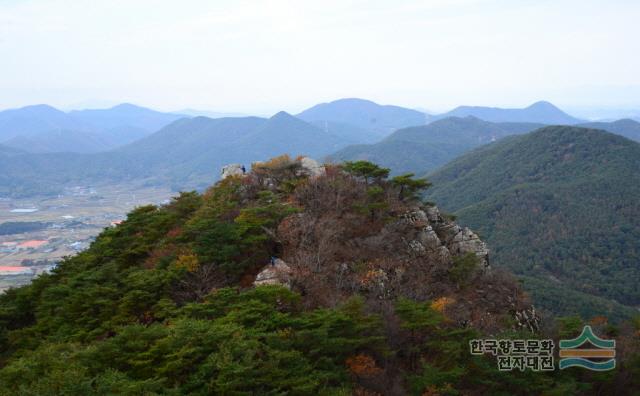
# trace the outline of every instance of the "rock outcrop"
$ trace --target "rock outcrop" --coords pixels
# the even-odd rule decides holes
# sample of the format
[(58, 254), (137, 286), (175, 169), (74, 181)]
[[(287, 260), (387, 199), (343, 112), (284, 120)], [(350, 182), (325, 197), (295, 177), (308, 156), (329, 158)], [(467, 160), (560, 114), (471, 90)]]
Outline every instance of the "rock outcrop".
[(320, 176), (326, 173), (325, 167), (314, 159), (307, 157), (301, 157), (299, 160), (301, 167), (309, 176), (314, 177)]
[(444, 257), (449, 256), (453, 257), (460, 256), (470, 253), (474, 253), (480, 260), (481, 266), (485, 269), (489, 267), (489, 251), (486, 244), (472, 231), (466, 227), (461, 227), (455, 223), (447, 220), (440, 214), (439, 209), (435, 206), (431, 206), (423, 210), (418, 208), (406, 213), (403, 217), (406, 221), (421, 228), (416, 239), (409, 241), (409, 247), (416, 253), (423, 253), (429, 251), (437, 251), (439, 255)]
[[(280, 284), (300, 293), (307, 307), (335, 307), (356, 293), (372, 303), (391, 306), (398, 297), (436, 303), (447, 302), (443, 312), (449, 320), (464, 326), (471, 326), (487, 332), (499, 332), (507, 321), (515, 319), (520, 327), (536, 330), (538, 318), (516, 280), (499, 270), (489, 270), (489, 251), (485, 243), (471, 230), (461, 226), (442, 214), (437, 207), (403, 197), (391, 182), (366, 180), (330, 167), (326, 168), (308, 157), (293, 159), (284, 156), (264, 163), (254, 164), (244, 184), (243, 194), (252, 193), (251, 184), (276, 192), (284, 197), (281, 205), (295, 209), (279, 221), (275, 229), (269, 230), (281, 258), (263, 267), (254, 279), (253, 285)], [(479, 260), (460, 260), (470, 254), (475, 255)], [(282, 180), (296, 180), (282, 189)], [(287, 193), (293, 184), (293, 192)]]
[[(326, 170), (324, 165), (309, 157), (303, 156), (294, 160), (287, 158), (286, 160), (274, 165), (269, 165), (268, 163), (261, 161), (257, 161), (253, 162), (251, 167), (253, 172), (257, 169), (264, 168), (265, 166), (280, 167), (284, 168), (290, 166), (298, 167), (297, 168), (298, 175), (310, 177), (318, 177), (325, 174)], [(245, 171), (242, 170), (243, 165), (236, 163), (224, 165), (221, 171), (221, 179), (224, 179), (230, 176), (239, 175), (244, 175)], [(271, 181), (266, 180), (267, 184)]]
[(262, 269), (257, 275), (255, 280), (253, 283), (254, 286), (265, 285), (270, 285), (277, 284), (289, 287), (289, 279), (291, 272), (290, 268), (283, 260), (279, 259), (275, 259), (274, 264), (269, 264)]
[(234, 163), (236, 164), (229, 164), (223, 167), (221, 171), (221, 179), (224, 179), (230, 176), (241, 175), (245, 173), (242, 169), (242, 165), (240, 164)]

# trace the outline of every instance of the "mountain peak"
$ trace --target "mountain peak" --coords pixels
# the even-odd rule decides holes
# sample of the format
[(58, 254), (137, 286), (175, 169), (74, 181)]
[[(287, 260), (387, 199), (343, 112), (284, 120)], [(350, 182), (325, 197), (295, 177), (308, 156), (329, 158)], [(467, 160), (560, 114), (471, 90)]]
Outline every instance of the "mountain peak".
[(358, 98), (342, 98), (330, 102), (326, 104), (364, 104), (369, 105), (380, 106), (380, 105), (370, 100)]
[(25, 106), (21, 108), (13, 109), (13, 111), (18, 111), (27, 113), (32, 114), (62, 114), (62, 111), (54, 107), (47, 104), (38, 104), (34, 105)]
[(271, 120), (275, 120), (290, 119), (295, 118), (295, 117), (285, 111), (279, 111), (279, 112), (273, 115), (270, 119)]
[(554, 110), (561, 111), (558, 107), (547, 101), (538, 101), (534, 103), (527, 107), (529, 109), (537, 109)]
[(396, 106), (382, 105), (368, 100), (356, 98), (344, 98), (327, 103), (318, 104), (296, 115), (299, 118), (307, 122), (327, 122), (348, 125), (367, 130), (370, 134), (378, 139), (384, 138), (397, 129), (412, 126), (424, 125), (426, 121), (425, 114), (415, 110)]
[(538, 101), (525, 108), (506, 108), (475, 106), (460, 106), (446, 113), (436, 116), (436, 120), (452, 116), (465, 117), (463, 116), (472, 115), (484, 121), (497, 122), (523, 122), (547, 124), (556, 124), (569, 125), (581, 122), (581, 120), (571, 116), (560, 109), (551, 103), (546, 101)]
[(149, 110), (149, 109), (130, 103), (122, 103), (117, 105), (110, 108), (109, 110), (128, 111), (144, 111)]

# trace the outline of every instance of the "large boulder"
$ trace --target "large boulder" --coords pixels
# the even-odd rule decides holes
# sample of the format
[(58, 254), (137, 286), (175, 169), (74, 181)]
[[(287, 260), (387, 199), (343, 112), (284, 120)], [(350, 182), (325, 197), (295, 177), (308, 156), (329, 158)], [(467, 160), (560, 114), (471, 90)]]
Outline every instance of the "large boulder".
[(224, 166), (221, 171), (221, 179), (224, 179), (230, 176), (241, 175), (245, 174), (244, 173), (242, 169), (242, 165), (240, 164), (229, 164), (225, 166)]
[(469, 253), (474, 253), (481, 261), (482, 267), (488, 267), (489, 265), (488, 257), (489, 253), (486, 243), (481, 240), (475, 233), (465, 226), (453, 238), (449, 245), (451, 252), (455, 255), (463, 255)]
[(253, 284), (254, 286), (265, 285), (271, 285), (276, 284), (283, 285), (288, 287), (291, 272), (291, 268), (286, 264), (286, 262), (280, 259), (276, 259), (274, 264), (269, 264), (262, 269), (258, 274)]
[(298, 160), (302, 168), (309, 176), (314, 177), (324, 175), (326, 171), (324, 166), (315, 160), (311, 158), (307, 157), (303, 157)]

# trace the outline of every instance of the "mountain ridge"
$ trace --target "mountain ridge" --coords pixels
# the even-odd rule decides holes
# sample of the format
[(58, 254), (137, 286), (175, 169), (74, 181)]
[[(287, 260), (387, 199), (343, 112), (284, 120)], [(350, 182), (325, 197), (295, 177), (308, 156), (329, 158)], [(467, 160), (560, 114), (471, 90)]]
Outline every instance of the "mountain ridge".
[[(637, 199), (640, 194), (640, 144), (623, 137), (600, 130), (563, 126), (549, 126), (524, 135), (512, 136), (466, 153), (428, 176), (434, 185), (427, 195), (428, 199), (437, 200), (445, 210), (453, 212), (461, 223), (477, 229), (493, 249), (493, 263), (512, 269), (517, 275), (530, 277), (553, 288), (551, 279), (558, 279), (570, 290), (611, 300), (617, 315), (629, 317), (633, 306), (640, 305), (640, 295), (629, 282), (640, 275), (635, 264), (640, 256), (640, 204)], [(529, 290), (555, 312), (567, 314), (572, 311), (556, 300), (546, 298), (549, 289)], [(612, 315), (611, 309), (599, 303), (600, 314)], [(584, 305), (579, 312), (585, 315), (597, 313), (587, 311)]]
[(358, 98), (344, 98), (325, 103), (318, 104), (299, 113), (295, 116), (307, 122), (326, 122), (351, 125), (358, 128), (366, 130), (371, 134), (371, 139), (377, 139), (385, 137), (395, 130), (404, 127), (425, 124), (428, 116), (418, 111), (393, 105), (380, 105), (372, 101)]
[(334, 161), (355, 160), (368, 160), (390, 168), (396, 173), (410, 172), (417, 173), (435, 169), (468, 150), (515, 133), (523, 133), (538, 128), (541, 124), (521, 123), (494, 123), (482, 120), (472, 116), (462, 117), (450, 117), (435, 121), (423, 126), (405, 128), (398, 130), (378, 143), (367, 145), (359, 145), (349, 146), (333, 154), (329, 158)]
[(10, 144), (26, 151), (37, 152), (92, 152), (105, 151), (131, 142), (152, 133), (171, 122), (185, 116), (168, 113), (163, 113), (128, 103), (124, 103), (105, 109), (75, 110), (64, 112), (46, 104), (28, 106), (0, 111), (0, 143), (11, 141)]
[[(176, 190), (202, 189), (218, 177), (217, 170), (227, 163), (242, 163), (246, 164), (282, 153), (300, 152), (310, 156), (321, 157), (347, 145), (349, 141), (330, 134), (285, 112), (280, 112), (268, 119), (257, 117), (238, 118), (234, 117), (213, 119), (205, 117), (180, 118), (156, 132), (129, 144), (104, 152), (91, 154), (63, 153), (9, 155), (0, 153), (0, 168), (4, 169), (3, 179), (8, 182), (0, 187), (0, 194), (12, 195), (18, 191), (23, 195), (28, 191), (38, 192), (39, 187), (48, 194), (61, 189), (63, 183), (79, 183), (142, 182), (170, 186)], [(21, 184), (30, 187), (26, 190), (19, 188)]]
[(491, 122), (530, 122), (546, 124), (577, 124), (585, 121), (571, 116), (549, 102), (545, 101), (538, 101), (524, 108), (506, 108), (479, 106), (460, 106), (448, 112), (434, 116), (433, 120), (454, 116), (464, 117), (470, 115)]

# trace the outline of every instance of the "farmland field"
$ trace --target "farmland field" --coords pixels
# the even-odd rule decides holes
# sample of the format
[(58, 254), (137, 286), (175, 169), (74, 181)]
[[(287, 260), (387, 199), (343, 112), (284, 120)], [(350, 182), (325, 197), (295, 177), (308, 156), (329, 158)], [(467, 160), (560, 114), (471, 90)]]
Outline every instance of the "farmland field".
[[(126, 214), (134, 207), (149, 204), (163, 204), (174, 194), (168, 188), (148, 187), (141, 187), (133, 185), (113, 185), (109, 186), (79, 186), (67, 189), (64, 194), (53, 197), (34, 197), (27, 199), (0, 198), (0, 292), (10, 287), (28, 283), (33, 277), (49, 269), (62, 258), (76, 253), (86, 248), (101, 230), (112, 225), (125, 218)], [(27, 274), (13, 267), (28, 267), (31, 273)]]

